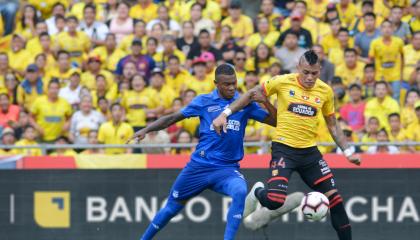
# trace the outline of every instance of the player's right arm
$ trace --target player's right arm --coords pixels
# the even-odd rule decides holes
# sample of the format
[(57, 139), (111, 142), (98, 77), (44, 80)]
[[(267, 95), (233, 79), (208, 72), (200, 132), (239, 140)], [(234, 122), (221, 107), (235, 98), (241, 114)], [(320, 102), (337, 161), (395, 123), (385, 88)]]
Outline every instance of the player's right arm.
[(172, 114), (161, 117), (157, 120), (153, 122), (146, 127), (136, 132), (127, 142), (128, 143), (133, 140), (137, 142), (143, 139), (147, 133), (161, 130), (166, 128), (177, 122), (182, 120), (186, 118), (181, 112), (177, 112)]

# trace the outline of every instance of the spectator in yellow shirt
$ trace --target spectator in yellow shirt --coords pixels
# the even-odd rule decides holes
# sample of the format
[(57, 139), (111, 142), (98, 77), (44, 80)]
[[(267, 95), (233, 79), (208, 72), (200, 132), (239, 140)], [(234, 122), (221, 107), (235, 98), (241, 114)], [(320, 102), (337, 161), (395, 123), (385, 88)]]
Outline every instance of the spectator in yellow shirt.
[(177, 95), (173, 89), (165, 83), (165, 76), (162, 70), (158, 68), (155, 68), (152, 72), (150, 85), (152, 89), (153, 89), (158, 93), (154, 96), (156, 97), (160, 104), (160, 110), (157, 110), (157, 113), (161, 113), (164, 109), (165, 110), (170, 108), (174, 99), (175, 99)]
[(147, 23), (153, 19), (157, 18), (158, 16), (157, 9), (158, 11), (158, 6), (151, 0), (137, 0), (137, 4), (131, 7), (130, 12), (130, 17), (134, 18), (141, 19)]
[[(414, 106), (415, 111), (417, 119), (412, 123), (409, 125), (408, 126), (406, 130), (408, 139), (411, 141), (420, 142), (420, 100), (417, 100), (417, 101)], [(418, 147), (409, 147), (410, 151), (415, 152), (415, 151), (419, 152), (420, 150), (420, 146), (416, 146)]]
[(42, 79), (39, 76), (39, 71), (38, 67), (34, 64), (29, 64), (26, 70), (25, 79), (22, 81), (17, 90), (17, 100), (20, 106), (25, 109), (31, 109), (32, 105), (36, 98), (44, 94), (44, 88)]
[(251, 58), (247, 60), (245, 69), (248, 71), (255, 71), (260, 75), (267, 73), (269, 68), (274, 62), (278, 62), (277, 58), (273, 57), (271, 50), (266, 44), (262, 43), (260, 43), (257, 47), (254, 52), (254, 57)]
[(174, 90), (177, 95), (180, 95), (182, 91), (186, 90), (186, 85), (188, 81), (191, 77), (190, 73), (186, 70), (181, 68), (179, 58), (176, 56), (170, 56), (168, 59), (168, 65), (164, 73), (165, 73), (166, 85), (168, 86), (173, 90)]
[(87, 63), (87, 71), (84, 72), (81, 76), (81, 85), (85, 86), (86, 87), (90, 90), (94, 90), (96, 89), (95, 78), (100, 74), (104, 76), (107, 82), (107, 90), (111, 88), (112, 88), (115, 83), (113, 79), (115, 77), (109, 71), (101, 69), (102, 59), (98, 56), (90, 56)]
[(416, 115), (414, 107), (415, 103), (420, 99), (420, 95), (419, 90), (415, 89), (410, 89), (407, 93), (406, 95), (405, 104), (401, 111), (401, 120), (403, 128), (405, 128), (416, 120)]
[(70, 14), (76, 17), (77, 17), (78, 20), (82, 20), (84, 11), (86, 5), (91, 4), (92, 4), (98, 8), (97, 10), (98, 14), (96, 15), (96, 19), (99, 21), (104, 21), (104, 8), (102, 4), (94, 4), (94, 1), (95, 0), (83, 0), (73, 4), (73, 5), (71, 9)]
[(35, 55), (35, 62), (38, 55), (43, 54), (45, 57), (46, 58), (44, 73), (46, 73), (48, 68), (49, 69), (56, 68), (57, 66), (56, 60), (54, 56), (54, 52), (51, 46), (52, 40), (51, 42), (51, 37), (49, 36), (47, 32), (40, 33), (39, 40), (41, 48), (41, 49), (39, 53)]
[[(366, 129), (366, 133), (363, 136), (361, 140), (361, 143), (372, 143), (377, 142), (377, 135), (379, 131), (380, 127), (380, 125), (379, 121), (377, 117), (369, 117), (367, 121)], [(370, 147), (366, 145), (364, 145), (360, 148), (364, 151), (368, 151), (366, 150)]]
[(399, 105), (397, 101), (388, 96), (388, 84), (384, 81), (378, 81), (375, 85), (375, 97), (368, 101), (366, 105), (365, 112), (365, 118), (368, 119), (373, 116), (378, 118), (381, 127), (383, 127), (388, 130), (389, 128), (388, 120), (388, 116), (392, 113), (399, 113), (400, 111)]
[[(296, 13), (303, 17), (301, 26), (309, 31), (310, 31), (312, 38), (312, 42), (317, 42), (318, 37), (318, 33), (317, 31), (318, 27), (318, 23), (311, 17), (307, 14), (307, 4), (305, 1), (299, 0), (295, 1), (295, 5), (293, 9), (293, 13)], [(283, 32), (291, 27), (291, 18), (286, 18), (283, 22), (281, 28), (281, 32)]]
[(164, 68), (166, 67), (168, 63), (169, 57), (173, 55), (178, 57), (180, 61), (181, 65), (185, 65), (186, 57), (183, 52), (177, 49), (176, 44), (176, 39), (173, 35), (165, 34), (162, 39), (163, 51), (158, 53), (157, 54), (155, 58), (157, 68), (158, 67)]
[(346, 48), (344, 51), (344, 63), (338, 66), (335, 71), (336, 76), (337, 76), (341, 77), (345, 86), (348, 86), (353, 83), (357, 83), (361, 84), (363, 76), (364, 65), (366, 65), (359, 61), (358, 60), (358, 56), (357, 51), (353, 48)]
[(411, 41), (411, 44), (404, 46), (403, 51), (404, 59), (403, 80), (406, 81), (410, 81), (410, 78), (414, 71), (417, 63), (420, 59), (420, 31), (418, 32), (413, 33), (413, 37)]
[(363, 96), (365, 99), (369, 99), (373, 97), (374, 97), (374, 91), (376, 80), (375, 75), (376, 73), (374, 64), (366, 64), (364, 68), (363, 78), (362, 80), (363, 92)]
[(105, 39), (105, 43), (104, 46), (100, 46), (91, 51), (91, 55), (94, 55), (99, 56), (100, 59), (105, 61), (101, 65), (102, 68), (111, 72), (115, 71), (117, 65), (120, 59), (126, 56), (126, 53), (122, 50), (118, 48), (117, 49), (117, 44), (116, 37), (114, 33), (108, 33)]
[(206, 64), (205, 60), (201, 58), (198, 58), (194, 60), (193, 65), (193, 70), (194, 74), (192, 79), (187, 83), (187, 87), (193, 90), (198, 94), (196, 95), (208, 93), (214, 89), (214, 84), (211, 79), (208, 78), (206, 71)]
[(402, 142), (407, 140), (406, 133), (405, 129), (402, 127), (400, 114), (397, 113), (393, 113), (388, 116), (388, 120), (390, 128), (388, 133), (390, 142)]
[[(5, 128), (1, 133), (1, 144), (5, 145), (12, 146), (15, 144), (16, 140), (15, 133), (13, 129), (11, 128)], [(10, 155), (14, 154), (14, 152), (13, 150), (5, 149), (0, 149), (0, 155)]]
[(71, 16), (66, 19), (67, 32), (63, 32), (57, 35), (56, 40), (57, 48), (60, 49), (65, 50), (69, 52), (71, 56), (71, 62), (80, 66), (81, 65), (86, 53), (89, 51), (91, 45), (89, 36), (82, 31), (78, 31), (77, 29), (79, 22), (77, 18), (73, 16)]
[(9, 61), (8, 54), (4, 52), (0, 52), (0, 89), (6, 88), (5, 87), (5, 77), (7, 73), (12, 72), (12, 70), (9, 65)]
[(410, 28), (413, 33), (419, 31), (420, 31), (420, 1), (415, 1), (412, 5), (414, 10), (413, 12), (413, 16), (409, 21)]
[[(191, 134), (188, 131), (181, 129), (176, 136), (176, 143), (185, 144), (187, 144), (192, 143), (193, 139)], [(192, 148), (190, 147), (180, 147), (176, 148), (173, 148), (171, 151), (172, 154), (191, 154), (192, 152)]]
[(270, 32), (268, 19), (264, 17), (259, 17), (261, 18), (258, 18), (257, 26), (258, 32), (251, 35), (247, 41), (246, 44), (246, 48), (248, 56), (250, 57), (252, 52), (256, 48), (259, 43), (264, 42), (269, 48), (273, 48), (280, 35), (280, 33), (276, 31), (271, 31)]
[(136, 131), (146, 126), (146, 120), (148, 115), (153, 115), (155, 116), (161, 112), (162, 108), (157, 98), (157, 94), (155, 90), (146, 87), (146, 83), (144, 79), (141, 75), (137, 74), (132, 78), (131, 86), (131, 90), (127, 92), (122, 96), (121, 105), (125, 108), (126, 112), (126, 118), (131, 125)]
[(339, 13), (340, 18), (345, 25), (346, 27), (350, 27), (351, 22), (352, 23), (356, 16), (357, 10), (356, 6), (353, 4), (351, 0), (340, 0), (340, 2), (341, 3), (337, 4), (337, 9)]
[(91, 91), (91, 94), (93, 102), (96, 103), (102, 96), (111, 102), (115, 102), (113, 101), (116, 100), (117, 96), (117, 85), (114, 83), (112, 83), (112, 86), (108, 86), (108, 83), (105, 76), (101, 74), (99, 74), (95, 76), (95, 85), (96, 89)]
[(278, 28), (280, 28), (282, 17), (279, 13), (274, 12), (274, 5), (273, 0), (262, 0), (261, 3), (260, 10), (260, 14), (258, 15), (259, 19), (261, 17), (267, 18), (269, 22), (270, 29), (269, 31), (271, 32), (281, 30)]
[(30, 4), (27, 4), (23, 6), (21, 16), (16, 23), (15, 33), (21, 35), (27, 40), (31, 39), (35, 34), (35, 29), (36, 23), (40, 20), (37, 14), (37, 10), (34, 6)]
[[(51, 79), (47, 79), (47, 81), (48, 81), (54, 78), (59, 80), (60, 86), (63, 87), (67, 85), (72, 71), (70, 59), (70, 53), (64, 50), (60, 50), (57, 54), (57, 63), (58, 67), (53, 68), (46, 71), (46, 76), (47, 76)], [(45, 85), (48, 85), (48, 83), (49, 82), (45, 82)]]
[(45, 21), (39, 21), (36, 23), (35, 30), (35, 34), (32, 39), (28, 40), (25, 47), (32, 56), (34, 56), (42, 52), (42, 47), (40, 43), (40, 35), (43, 33), (47, 33), (48, 31), (48, 27)]
[(225, 25), (229, 25), (232, 29), (232, 35), (236, 40), (238, 45), (240, 46), (244, 46), (251, 34), (254, 32), (253, 23), (250, 17), (247, 16), (242, 14), (241, 4), (240, 1), (236, 0), (232, 0), (232, 1), (229, 6), (229, 17), (228, 17), (222, 21), (222, 26)]
[(11, 47), (11, 48), (8, 52), (9, 65), (11, 69), (17, 73), (21, 76), (23, 76), (25, 71), (25, 67), (29, 64), (32, 63), (33, 59), (28, 51), (24, 48), (25, 44), (23, 37), (20, 35), (14, 34), (12, 38)]
[(338, 39), (338, 34), (341, 26), (341, 22), (339, 18), (334, 18), (329, 21), (329, 24), (330, 30), (328, 34), (324, 36), (322, 36), (320, 43), (322, 46), (325, 52), (328, 53), (332, 49), (340, 46), (340, 43)]
[[(24, 130), (23, 135), (23, 139), (16, 142), (14, 146), (29, 146), (38, 145), (38, 144), (35, 139), (36, 139), (37, 135), (35, 128), (29, 125)], [(23, 149), (14, 149), (14, 153), (17, 154), (21, 154), (27, 156), (41, 156), (42, 152), (40, 148), (29, 148), (25, 149), (21, 148)]]
[[(102, 124), (99, 129), (98, 134), (98, 142), (104, 144), (125, 144), (127, 140), (131, 138), (134, 134), (133, 129), (129, 124), (122, 121), (123, 117), (123, 107), (118, 103), (113, 103), (110, 108), (112, 117), (112, 120)], [(131, 153), (133, 149), (127, 148), (123, 149), (121, 148), (106, 148), (105, 151), (106, 154), (114, 154)]]
[(132, 53), (131, 49), (133, 40), (136, 39), (140, 39), (142, 43), (142, 48), (146, 48), (146, 44), (148, 37), (146, 33), (146, 23), (142, 20), (136, 20), (135, 24), (134, 25), (134, 29), (133, 33), (129, 35), (124, 37), (119, 43), (118, 41), (118, 48), (125, 52), (126, 54), (130, 54)]
[(48, 85), (48, 92), (46, 96), (42, 96), (36, 99), (31, 108), (31, 112), (33, 116), (32, 121), (37, 131), (41, 134), (43, 141), (48, 142), (54, 141), (57, 138), (68, 131), (69, 127), (69, 121), (72, 111), (70, 104), (65, 100), (58, 96), (60, 85), (57, 80), (51, 80)]
[(246, 68), (245, 70), (247, 59), (246, 53), (242, 50), (238, 50), (240, 51), (236, 51), (234, 57), (233, 61), (236, 73), (237, 79), (237, 83), (239, 89), (242, 85), (243, 86), (246, 73)]
[[(93, 144), (95, 145), (99, 143), (98, 140), (98, 130), (90, 130), (87, 137), (88, 143), (89, 144)], [(79, 154), (82, 154), (86, 155), (89, 154), (103, 154), (104, 152), (104, 150), (100, 148), (93, 148), (89, 149), (86, 149)]]
[(376, 74), (376, 78), (380, 80), (384, 80), (391, 83), (393, 94), (393, 98), (399, 101), (400, 97), (401, 83), (403, 67), (403, 52), (404, 42), (399, 38), (392, 36), (393, 32), (393, 28), (392, 24), (389, 20), (385, 20), (381, 25), (382, 36), (372, 41), (370, 48), (369, 54), (369, 58), (375, 63)]
[(336, 66), (340, 65), (341, 64), (343, 59), (344, 59), (344, 50), (351, 47), (349, 30), (346, 28), (340, 28), (338, 33), (337, 38), (339, 42), (339, 47), (337, 47), (330, 49), (328, 56), (329, 61), (332, 63)]
[[(59, 149), (55, 149), (53, 153), (49, 154), (51, 156), (76, 156), (77, 154), (73, 149), (69, 148), (57, 148)], [(70, 142), (68, 138), (64, 136), (59, 136), (54, 142), (55, 145), (65, 145), (70, 144)]]
[(190, 11), (192, 7), (196, 3), (200, 4), (202, 8), (202, 10), (203, 18), (210, 19), (215, 23), (215, 24), (220, 22), (222, 16), (221, 15), (221, 10), (220, 5), (217, 1), (211, 0), (193, 0), (188, 2), (184, 8), (184, 14), (183, 12), (184, 17), (183, 20), (190, 20), (191, 16), (190, 15)]

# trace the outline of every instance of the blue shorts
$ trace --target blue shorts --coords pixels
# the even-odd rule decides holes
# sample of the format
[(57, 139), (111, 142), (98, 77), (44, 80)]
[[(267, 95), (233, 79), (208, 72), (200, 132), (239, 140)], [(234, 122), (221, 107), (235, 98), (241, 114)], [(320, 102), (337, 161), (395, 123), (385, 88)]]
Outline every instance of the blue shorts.
[(247, 187), (244, 177), (239, 171), (239, 166), (217, 166), (207, 165), (191, 161), (190, 161), (178, 176), (170, 191), (169, 199), (179, 201), (187, 200), (198, 195), (204, 190), (209, 189), (221, 194), (228, 195), (227, 185), (233, 180), (236, 180), (241, 186), (237, 187)]

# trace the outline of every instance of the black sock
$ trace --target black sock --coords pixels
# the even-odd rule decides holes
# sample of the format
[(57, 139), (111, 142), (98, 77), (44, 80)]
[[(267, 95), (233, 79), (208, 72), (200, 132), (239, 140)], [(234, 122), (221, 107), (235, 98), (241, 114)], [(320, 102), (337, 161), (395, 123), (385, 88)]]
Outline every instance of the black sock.
[(345, 210), (342, 197), (336, 192), (337, 193), (335, 193), (329, 197), (330, 203), (330, 207), (331, 221), (333, 226), (336, 231), (339, 238), (339, 240), (350, 240), (352, 239), (351, 228), (348, 217)]

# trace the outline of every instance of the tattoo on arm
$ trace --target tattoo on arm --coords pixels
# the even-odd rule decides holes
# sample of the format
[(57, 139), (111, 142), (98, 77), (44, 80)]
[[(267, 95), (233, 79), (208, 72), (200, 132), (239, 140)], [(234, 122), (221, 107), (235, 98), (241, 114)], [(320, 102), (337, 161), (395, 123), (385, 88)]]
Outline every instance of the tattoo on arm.
[(343, 151), (349, 147), (349, 145), (345, 137), (341, 128), (337, 122), (336, 118), (334, 114), (327, 116), (325, 118), (329, 131), (335, 142)]
[(145, 128), (146, 133), (152, 132), (154, 131), (158, 131), (166, 128), (177, 122), (182, 120), (186, 118), (185, 117), (181, 112), (177, 112), (169, 115), (164, 116), (153, 122)]

